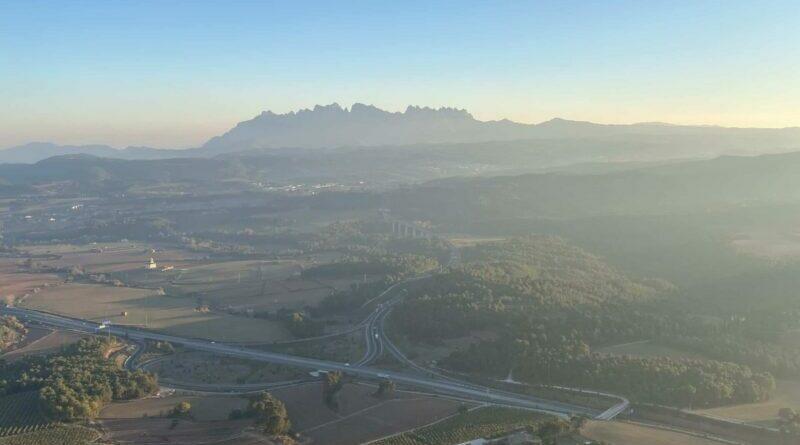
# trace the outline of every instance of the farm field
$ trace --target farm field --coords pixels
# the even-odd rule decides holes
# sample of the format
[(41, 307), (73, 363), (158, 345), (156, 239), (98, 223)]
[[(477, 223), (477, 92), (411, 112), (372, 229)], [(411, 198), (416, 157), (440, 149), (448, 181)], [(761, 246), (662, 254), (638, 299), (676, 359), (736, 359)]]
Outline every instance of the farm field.
[(597, 441), (604, 441), (617, 445), (719, 445), (719, 442), (678, 432), (669, 431), (626, 422), (589, 421), (581, 430), (581, 435), (589, 439)]
[(173, 382), (199, 384), (237, 384), (260, 383), (292, 380), (308, 375), (304, 372), (276, 365), (244, 360), (236, 358), (213, 355), (201, 352), (181, 352), (151, 362), (145, 365), (146, 370), (157, 373), (164, 383)]
[(24, 392), (0, 397), (0, 437), (13, 435), (40, 430), (51, 426), (50, 422), (40, 414), (38, 406), (38, 393), (35, 391)]
[(115, 402), (106, 406), (100, 413), (100, 419), (136, 419), (146, 417), (155, 417), (167, 415), (181, 400), (191, 403), (193, 419), (199, 421), (212, 421), (227, 420), (230, 412), (235, 409), (244, 409), (247, 405), (247, 398), (232, 396), (219, 396), (213, 395), (207, 396), (175, 394), (165, 397), (154, 397), (124, 402)]
[(23, 343), (18, 348), (0, 356), (9, 362), (21, 359), (22, 357), (30, 355), (44, 355), (59, 351), (63, 347), (76, 342), (85, 336), (77, 333), (62, 331), (52, 331), (40, 328), (31, 328), (29, 333)]
[(48, 244), (18, 245), (19, 249), (32, 255), (58, 255), (71, 254), (83, 252), (87, 252), (94, 248), (112, 251), (117, 250), (126, 250), (136, 246), (136, 243), (110, 242), (109, 243), (83, 244)]
[(769, 401), (758, 403), (735, 405), (694, 411), (695, 413), (728, 419), (736, 420), (761, 426), (774, 427), (776, 423), (778, 411), (781, 408), (788, 407), (796, 410), (800, 409), (800, 382), (783, 380), (777, 380), (777, 388), (773, 396)]
[(201, 422), (186, 420), (180, 420), (173, 427), (173, 419), (167, 418), (154, 418), (125, 419), (105, 419), (100, 421), (103, 428), (106, 432), (105, 439), (117, 444), (153, 445), (165, 443), (183, 445), (195, 445), (203, 443), (214, 443), (238, 437), (243, 429), (251, 425), (252, 421), (247, 419), (232, 421), (207, 421)]
[(453, 445), (462, 443), (479, 438), (489, 438), (496, 437), (527, 426), (533, 426), (549, 417), (540, 414), (514, 409), (494, 407), (482, 407), (463, 414), (458, 414), (442, 421), (410, 432), (398, 435), (375, 442), (375, 445), (417, 445), (424, 444)]
[(63, 425), (55, 427), (17, 435), (4, 437), (0, 438), (0, 445), (85, 445), (94, 442), (100, 437), (100, 433), (93, 429), (81, 426), (73, 425)]
[(424, 396), (414, 398), (390, 400), (384, 401), (374, 406), (326, 424), (304, 430), (303, 434), (317, 444), (345, 445), (355, 443), (362, 443), (406, 430), (423, 426), (437, 419), (443, 418), (453, 414), (458, 409), (458, 402)]
[(346, 384), (338, 396), (339, 408), (337, 412), (323, 404), (321, 384), (312, 384), (273, 390), (273, 394), (285, 403), (295, 430), (312, 440), (312, 443), (338, 445), (360, 443), (425, 425), (436, 419), (443, 418), (456, 412), (461, 402), (410, 393), (398, 392), (393, 399), (381, 399), (373, 396), (375, 388), (370, 386), (353, 384)]
[[(310, 384), (274, 390), (273, 394), (285, 402), (295, 430), (313, 444), (340, 445), (360, 443), (428, 424), (433, 420), (455, 414), (461, 402), (421, 395), (399, 392), (394, 399), (378, 399), (371, 395), (376, 389), (366, 385), (347, 384), (338, 397), (340, 408), (335, 412), (323, 404), (321, 384)], [(247, 420), (233, 422), (225, 420), (232, 409), (246, 407), (247, 399), (234, 396), (173, 394), (165, 397), (110, 404), (101, 413), (101, 423), (108, 432), (108, 439), (121, 443), (153, 444), (160, 443), (192, 444), (202, 442), (242, 443), (247, 443), (248, 437), (238, 438), (239, 431), (251, 423)], [(174, 407), (180, 401), (189, 401), (195, 421), (181, 421), (175, 429), (170, 429), (171, 419), (157, 418)]]
[(200, 298), (206, 303), (217, 307), (239, 311), (250, 309), (257, 311), (276, 311), (280, 309), (300, 309), (306, 306), (313, 306), (336, 290), (348, 288), (353, 280), (322, 280), (301, 278), (299, 274), (303, 267), (311, 263), (301, 260), (248, 260), (218, 262), (198, 261), (191, 263), (174, 263), (174, 269), (167, 271), (158, 270), (150, 271), (141, 268), (118, 273), (113, 276), (131, 285), (150, 288), (162, 287), (171, 295)]
[(56, 274), (46, 273), (23, 273), (19, 272), (19, 265), (24, 260), (17, 258), (0, 258), (0, 302), (11, 303), (28, 295), (39, 291), (49, 286), (56, 286), (64, 280)]
[(292, 337), (278, 322), (266, 320), (232, 316), (227, 314), (201, 312), (196, 310), (196, 300), (159, 295), (154, 291), (146, 289), (107, 286), (103, 285), (70, 283), (50, 289), (46, 289), (33, 295), (23, 303), (24, 307), (99, 321), (109, 319), (112, 323), (151, 328), (182, 336), (202, 338), (223, 341), (259, 341), (268, 342), (288, 339)]
[(674, 358), (701, 358), (699, 355), (649, 341), (642, 341), (609, 346), (601, 348), (595, 350), (595, 352), (617, 355), (629, 355), (643, 357), (653, 357), (664, 356)]
[(10, 337), (3, 342), (3, 346), (0, 350), (0, 358), (6, 353), (23, 347), (40, 339), (50, 333), (48, 329), (33, 328), (26, 326), (28, 332), (16, 334), (12, 337)]
[(58, 255), (59, 258), (36, 260), (45, 265), (59, 268), (82, 267), (88, 273), (107, 273), (142, 270), (151, 257), (166, 265), (172, 265), (199, 260), (203, 255), (180, 249), (166, 248), (160, 248), (144, 243), (123, 243), (119, 242), (77, 245), (62, 244), (35, 246), (21, 246), (20, 249), (34, 255)]

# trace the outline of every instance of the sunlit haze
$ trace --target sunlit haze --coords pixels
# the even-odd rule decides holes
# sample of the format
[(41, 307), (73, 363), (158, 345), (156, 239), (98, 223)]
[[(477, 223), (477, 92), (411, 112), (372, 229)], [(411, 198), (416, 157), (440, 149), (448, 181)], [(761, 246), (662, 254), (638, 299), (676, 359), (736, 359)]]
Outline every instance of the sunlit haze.
[(226, 0), (0, 0), (0, 445), (791, 445), (800, 445), (800, 37), (800, 0), (316, 1)]
[(532, 124), (556, 117), (605, 123), (660, 122), (753, 127), (800, 126), (800, 39), (794, 38), (800, 19), (800, 3), (793, 1), (633, 1), (441, 2), (340, 2), (79, 1), (75, 2), (7, 1), (0, 10), (0, 148), (39, 140), (65, 144), (103, 143), (115, 146), (142, 145), (163, 148), (194, 147), (267, 109), (280, 113), (336, 102), (345, 106), (360, 102), (399, 112), (409, 105), (462, 107), (481, 120), (509, 119)]

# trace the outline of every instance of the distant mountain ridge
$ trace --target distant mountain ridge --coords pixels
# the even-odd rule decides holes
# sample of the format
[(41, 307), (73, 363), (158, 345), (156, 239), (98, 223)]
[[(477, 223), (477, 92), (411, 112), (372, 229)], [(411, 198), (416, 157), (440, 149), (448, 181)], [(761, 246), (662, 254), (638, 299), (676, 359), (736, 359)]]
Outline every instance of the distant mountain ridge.
[(772, 129), (747, 129), (701, 126), (683, 126), (660, 123), (646, 123), (619, 125), (600, 124), (556, 118), (537, 124), (522, 124), (505, 119), (497, 121), (479, 121), (464, 109), (409, 106), (404, 112), (389, 112), (370, 105), (356, 103), (349, 109), (334, 104), (282, 114), (264, 112), (250, 120), (242, 122), (226, 133), (211, 139), (198, 150), (206, 154), (214, 154), (253, 149), (292, 147), (320, 148), (380, 146), (400, 146), (421, 144), (462, 143), (535, 139), (598, 138), (626, 135), (719, 135), (730, 134), (786, 137), (800, 143), (800, 128)]
[[(479, 121), (464, 109), (408, 106), (404, 112), (389, 112), (371, 105), (355, 103), (348, 110), (335, 103), (282, 114), (265, 111), (252, 119), (241, 122), (224, 134), (212, 138), (201, 147), (181, 150), (170, 150), (136, 147), (117, 149), (104, 145), (64, 146), (47, 143), (32, 143), (0, 151), (0, 163), (32, 163), (53, 156), (72, 154), (83, 154), (124, 159), (160, 159), (174, 157), (207, 157), (251, 150), (356, 148), (361, 147), (396, 147), (430, 144), (458, 144), (537, 140), (587, 140), (598, 141), (612, 149), (621, 137), (627, 145), (639, 138), (651, 144), (658, 139), (666, 151), (676, 144), (680, 145), (684, 157), (687, 144), (696, 145), (701, 156), (748, 153), (753, 154), (800, 150), (800, 128), (769, 129), (674, 125), (662, 123), (604, 124), (555, 118), (538, 124), (524, 124), (507, 120)], [(726, 152), (727, 145), (735, 148)]]
[(56, 156), (86, 154), (101, 157), (121, 159), (159, 159), (169, 157), (181, 157), (181, 150), (165, 150), (146, 147), (127, 147), (123, 149), (119, 149), (106, 145), (99, 144), (85, 145), (62, 145), (46, 142), (31, 142), (31, 143), (0, 150), (0, 163), (33, 163)]

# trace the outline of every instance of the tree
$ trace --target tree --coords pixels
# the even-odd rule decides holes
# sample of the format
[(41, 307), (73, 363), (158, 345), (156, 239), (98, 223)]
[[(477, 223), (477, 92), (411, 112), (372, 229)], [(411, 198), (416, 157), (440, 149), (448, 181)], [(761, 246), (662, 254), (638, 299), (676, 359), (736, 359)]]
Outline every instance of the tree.
[(257, 424), (262, 427), (263, 431), (268, 434), (277, 435), (283, 435), (289, 432), (291, 428), (291, 423), (284, 404), (268, 392), (264, 391), (251, 398), (248, 405), (248, 413), (256, 418)]
[(539, 430), (539, 435), (545, 445), (554, 445), (557, 443), (557, 439), (560, 435), (569, 430), (569, 424), (559, 419), (554, 420), (543, 423)]
[(374, 396), (381, 397), (389, 397), (393, 396), (396, 390), (396, 385), (393, 381), (389, 380), (384, 380), (379, 383), (378, 388)]
[(175, 417), (187, 418), (191, 416), (191, 410), (192, 408), (190, 403), (186, 401), (182, 401), (177, 403), (170, 414)]
[(790, 422), (794, 420), (797, 416), (796, 411), (791, 408), (785, 407), (779, 409), (778, 416), (780, 420), (786, 422)]
[(787, 434), (800, 434), (800, 415), (792, 408), (785, 407), (780, 409), (778, 413), (778, 426), (781, 431)]
[(586, 416), (582, 415), (575, 415), (570, 418), (570, 425), (574, 430), (578, 431), (584, 427), (587, 423), (588, 422), (588, 418)]
[(343, 386), (342, 375), (341, 371), (331, 371), (326, 373), (323, 382), (323, 397), (325, 404), (334, 409), (338, 409), (338, 403), (336, 399), (336, 396)]
[(681, 394), (681, 397), (685, 402), (686, 405), (691, 411), (695, 395), (697, 392), (697, 388), (690, 384), (682, 386), (679, 390)]

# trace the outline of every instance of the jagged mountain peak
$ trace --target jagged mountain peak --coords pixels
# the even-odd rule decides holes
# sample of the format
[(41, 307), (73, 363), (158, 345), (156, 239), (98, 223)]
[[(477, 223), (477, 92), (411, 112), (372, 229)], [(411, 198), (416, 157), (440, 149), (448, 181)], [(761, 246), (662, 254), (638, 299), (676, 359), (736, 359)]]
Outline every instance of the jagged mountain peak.
[[(518, 139), (522, 134), (508, 135), (508, 123), (500, 133), (495, 123), (478, 121), (464, 109), (448, 107), (435, 108), (424, 106), (409, 105), (403, 112), (390, 112), (369, 104), (355, 103), (348, 109), (335, 102), (327, 105), (317, 105), (312, 108), (281, 114), (265, 111), (253, 119), (242, 122), (223, 135), (211, 139), (200, 150), (214, 154), (258, 148), (280, 148), (284, 147), (327, 148), (343, 146), (375, 146), (449, 142), (469, 142), (500, 139)], [(523, 124), (513, 124), (522, 128), (528, 127)]]

